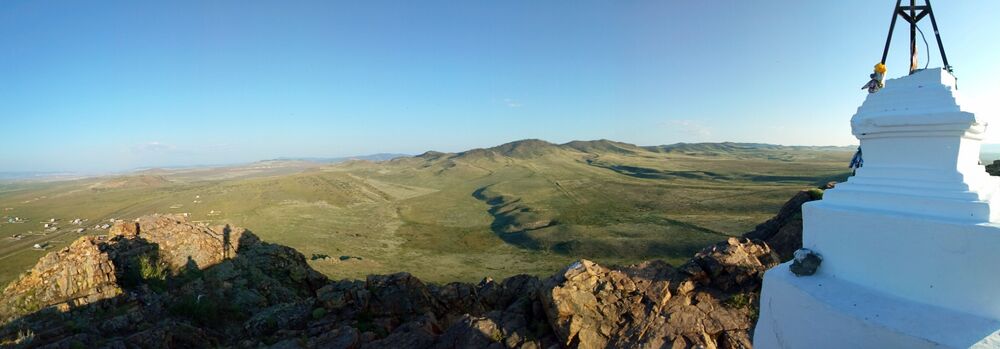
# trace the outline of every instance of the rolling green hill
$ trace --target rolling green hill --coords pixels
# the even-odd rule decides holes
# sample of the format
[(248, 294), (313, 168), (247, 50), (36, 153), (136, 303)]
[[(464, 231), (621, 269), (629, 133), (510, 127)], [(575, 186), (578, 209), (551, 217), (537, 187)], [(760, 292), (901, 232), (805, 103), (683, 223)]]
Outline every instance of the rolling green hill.
[[(380, 162), (349, 161), (338, 164), (272, 161), (242, 166), (193, 170), (159, 170), (131, 176), (44, 183), (28, 182), (0, 186), (0, 234), (0, 282), (7, 282), (33, 264), (41, 256), (74, 240), (80, 227), (87, 228), (82, 234), (102, 234), (93, 226), (113, 218), (130, 218), (149, 213), (188, 212), (195, 221), (226, 222), (249, 228), (264, 239), (294, 247), (309, 256), (330, 256), (310, 261), (313, 267), (335, 278), (408, 271), (428, 281), (476, 281), (486, 276), (501, 277), (522, 273), (549, 274), (574, 259), (586, 258), (605, 264), (627, 263), (659, 257), (673, 263), (687, 258), (700, 247), (749, 230), (772, 215), (794, 192), (844, 178), (853, 148), (797, 147), (734, 143), (692, 144), (646, 147), (604, 140), (554, 144), (539, 140), (527, 140), (457, 153), (432, 152)], [(56, 231), (45, 231), (43, 222), (56, 218)], [(49, 244), (46, 251), (31, 248), (35, 244)], [(77, 218), (88, 220), (79, 226), (71, 222)], [(24, 220), (20, 223), (8, 223), (14, 216)]]

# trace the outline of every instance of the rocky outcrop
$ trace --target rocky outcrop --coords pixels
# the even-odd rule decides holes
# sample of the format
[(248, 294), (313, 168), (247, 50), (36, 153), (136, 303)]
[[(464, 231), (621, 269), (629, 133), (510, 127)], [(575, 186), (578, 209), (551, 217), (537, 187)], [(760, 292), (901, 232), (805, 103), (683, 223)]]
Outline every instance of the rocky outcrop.
[(82, 237), (66, 248), (46, 255), (28, 272), (6, 288), (0, 301), (0, 320), (9, 319), (36, 311), (47, 306), (57, 306), (62, 309), (79, 306), (120, 295), (122, 291), (118, 284), (115, 265), (104, 247), (104, 242), (96, 237)]
[[(575, 263), (545, 282), (541, 296), (549, 321), (564, 346), (578, 348), (668, 347), (750, 348), (749, 330), (753, 327), (754, 315), (750, 300), (756, 296), (747, 294), (758, 291), (763, 271), (779, 263), (778, 258), (763, 242), (732, 238), (727, 241), (703, 250), (694, 259), (677, 269), (661, 262), (649, 262), (617, 269), (606, 268), (585, 260)], [(744, 305), (730, 300), (736, 296), (747, 298)]]
[(985, 168), (987, 172), (988, 173), (992, 176), (1000, 176), (1000, 160), (995, 160), (990, 164), (985, 165)]
[[(182, 215), (154, 215), (127, 222), (117, 221), (107, 237), (82, 237), (65, 249), (45, 255), (33, 269), (6, 288), (0, 300), (0, 315), (8, 323), (0, 333), (0, 339), (26, 331), (48, 333), (47, 337), (35, 336), (35, 343), (50, 337), (65, 340), (64, 335), (74, 334), (74, 341), (86, 343), (101, 338), (119, 338), (114, 342), (127, 346), (153, 347), (177, 347), (165, 344), (150, 346), (149, 343), (179, 343), (212, 345), (226, 341), (227, 336), (210, 330), (217, 326), (237, 328), (235, 319), (249, 332), (265, 332), (304, 323), (313, 307), (315, 291), (329, 282), (324, 276), (309, 267), (303, 255), (288, 247), (263, 242), (244, 229), (225, 226), (208, 227), (187, 222)], [(298, 320), (273, 323), (272, 319), (290, 319), (295, 311), (306, 314)], [(101, 324), (81, 333), (81, 324)], [(108, 311), (124, 313), (109, 317)], [(298, 308), (286, 306), (292, 303), (298, 304)], [(193, 333), (188, 327), (200, 329)], [(29, 313), (33, 314), (9, 321)]]
[(211, 228), (190, 223), (182, 215), (153, 215), (142, 217), (134, 221), (116, 221), (106, 237), (82, 237), (65, 249), (44, 256), (35, 267), (5, 289), (0, 306), (0, 319), (7, 319), (55, 305), (65, 309), (115, 297), (123, 293), (123, 289), (142, 284), (142, 278), (176, 276), (191, 270), (197, 270), (218, 264), (235, 255), (246, 229), (223, 226)]
[(760, 224), (752, 231), (745, 233), (743, 237), (765, 241), (780, 256), (782, 261), (790, 260), (793, 256), (794, 251), (802, 248), (802, 224), (801, 207), (804, 203), (822, 198), (823, 190), (833, 188), (835, 183), (831, 182), (819, 188), (801, 191), (784, 204), (777, 214), (766, 222)]
[(246, 230), (241, 228), (234, 228), (227, 225), (211, 227), (189, 223), (183, 215), (151, 215), (141, 217), (133, 221), (116, 221), (109, 230), (109, 236), (130, 239), (139, 238), (158, 246), (160, 259), (172, 270), (176, 272), (182, 271), (186, 268), (202, 268), (214, 265), (234, 255), (239, 246), (240, 239)]
[(70, 348), (76, 347), (145, 348), (219, 347), (252, 348), (678, 348), (749, 348), (763, 272), (780, 262), (783, 251), (795, 245), (799, 205), (816, 197), (805, 191), (787, 204), (776, 217), (741, 238), (732, 238), (704, 249), (677, 268), (657, 260), (626, 266), (604, 266), (582, 259), (549, 278), (520, 275), (497, 281), (488, 278), (479, 283), (427, 284), (409, 274), (373, 275), (364, 280), (330, 281), (308, 266), (303, 255), (289, 247), (263, 242), (248, 230), (226, 226), (210, 227), (187, 222), (183, 216), (146, 216), (133, 221), (116, 223), (108, 237), (83, 237), (65, 249), (46, 255), (31, 271), (7, 287), (0, 301), (0, 314), (7, 319), (0, 329), (0, 346)]

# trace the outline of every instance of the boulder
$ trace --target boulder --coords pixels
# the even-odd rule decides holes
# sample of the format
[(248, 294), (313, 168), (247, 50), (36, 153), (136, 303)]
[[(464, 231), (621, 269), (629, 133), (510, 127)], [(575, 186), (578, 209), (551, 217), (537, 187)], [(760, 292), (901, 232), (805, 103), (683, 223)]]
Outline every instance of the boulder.
[(105, 247), (105, 243), (96, 237), (89, 236), (79, 238), (68, 247), (46, 255), (28, 272), (5, 288), (0, 299), (0, 322), (33, 312), (48, 306), (57, 306), (64, 310), (117, 296), (123, 293), (116, 275), (116, 267)]
[(166, 263), (172, 271), (179, 272), (192, 268), (199, 269), (211, 266), (235, 255), (245, 229), (231, 227), (227, 225), (209, 227), (188, 222), (185, 216), (177, 214), (169, 215), (152, 215), (140, 217), (134, 221), (116, 221), (109, 231), (109, 236), (127, 239), (141, 239), (158, 246), (160, 253), (160, 259)]
[(360, 338), (360, 334), (356, 328), (345, 325), (330, 331), (321, 334), (315, 337), (310, 338), (307, 347), (312, 348), (326, 348), (349, 349), (353, 349), (359, 347)]
[(747, 291), (759, 290), (764, 272), (780, 263), (780, 258), (768, 245), (759, 240), (753, 240), (745, 238), (730, 238), (724, 242), (705, 248), (679, 268), (685, 275), (685, 278), (694, 282), (699, 286), (711, 287), (721, 291), (732, 293)]
[(243, 328), (249, 336), (269, 335), (281, 329), (285, 329), (300, 328), (304, 327), (311, 314), (311, 306), (312, 302), (298, 302), (296, 303), (282, 303), (269, 307), (258, 312), (243, 324)]
[(778, 257), (766, 244), (758, 240), (731, 238), (725, 242), (706, 248), (678, 270), (662, 262), (650, 262), (619, 268), (607, 268), (583, 259), (544, 282), (540, 297), (551, 326), (562, 345), (571, 348), (677, 347), (742, 348), (749, 347), (749, 332), (755, 321), (753, 303), (765, 270), (778, 264)]
[(434, 299), (425, 284), (417, 278), (408, 273), (402, 272), (397, 274), (387, 275), (372, 275), (368, 277), (365, 287), (371, 292), (368, 310), (374, 317), (405, 317), (437, 311), (440, 307), (438, 301)]
[(987, 164), (985, 167), (986, 171), (992, 176), (1000, 176), (1000, 160), (994, 160), (991, 164)]
[(477, 348), (487, 348), (491, 346), (499, 348), (505, 347), (502, 343), (504, 337), (499, 324), (493, 319), (486, 317), (477, 317), (465, 315), (447, 330), (443, 335), (439, 337), (433, 348), (438, 349)]
[(203, 329), (179, 322), (170, 320), (166, 320), (150, 328), (128, 336), (122, 340), (123, 347), (132, 348), (201, 348), (214, 347), (218, 346), (218, 341), (211, 335)]
[(436, 338), (441, 332), (435, 318), (430, 314), (426, 314), (414, 320), (406, 323), (392, 331), (387, 337), (370, 342), (362, 346), (362, 348), (428, 348), (433, 344)]

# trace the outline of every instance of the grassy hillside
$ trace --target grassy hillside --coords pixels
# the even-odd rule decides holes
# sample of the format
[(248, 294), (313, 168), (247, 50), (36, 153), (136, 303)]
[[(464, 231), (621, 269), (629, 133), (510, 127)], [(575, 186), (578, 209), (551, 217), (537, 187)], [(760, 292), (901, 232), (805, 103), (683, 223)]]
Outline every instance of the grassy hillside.
[[(5, 283), (32, 265), (43, 254), (66, 245), (77, 237), (75, 218), (87, 219), (85, 235), (104, 233), (92, 227), (99, 222), (157, 212), (189, 212), (195, 220), (230, 223), (249, 228), (264, 239), (295, 247), (307, 255), (330, 256), (310, 262), (315, 268), (335, 278), (408, 271), (428, 281), (476, 281), (484, 276), (503, 277), (520, 273), (549, 274), (574, 259), (587, 258), (606, 264), (627, 263), (656, 257), (678, 263), (705, 245), (746, 231), (771, 216), (796, 191), (845, 177), (852, 148), (791, 147), (729, 143), (643, 147), (611, 141), (581, 141), (558, 145), (534, 139), (457, 153), (432, 152), (380, 162), (352, 161), (335, 164), (265, 162), (251, 166), (178, 171), (158, 170), (132, 176), (47, 183), (24, 183), (0, 185), (0, 234), (0, 282)], [(44, 231), (42, 222), (56, 217), (57, 231)], [(47, 251), (31, 249), (37, 243), (50, 245)], [(6, 223), (14, 216), (22, 218), (25, 223)]]

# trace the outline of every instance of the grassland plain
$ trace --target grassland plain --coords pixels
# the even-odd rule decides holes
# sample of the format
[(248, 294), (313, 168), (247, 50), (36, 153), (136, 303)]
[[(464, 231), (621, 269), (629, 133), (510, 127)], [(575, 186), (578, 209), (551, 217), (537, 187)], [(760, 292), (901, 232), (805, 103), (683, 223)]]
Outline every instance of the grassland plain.
[[(272, 161), (244, 166), (201, 170), (152, 170), (133, 175), (46, 183), (33, 182), (0, 184), (0, 208), (5, 219), (0, 224), (0, 283), (7, 283), (48, 252), (67, 245), (79, 235), (74, 229), (87, 228), (83, 234), (102, 234), (94, 225), (112, 218), (127, 219), (150, 213), (188, 212), (194, 220), (245, 226), (265, 239), (294, 247), (308, 256), (331, 256), (310, 261), (313, 267), (334, 278), (361, 278), (368, 274), (408, 271), (429, 282), (476, 281), (486, 276), (499, 278), (521, 273), (548, 275), (575, 259), (588, 258), (603, 264), (619, 264), (657, 258), (676, 264), (708, 244), (742, 233), (770, 217), (794, 192), (846, 177), (852, 149), (831, 147), (791, 147), (756, 144), (714, 143), (643, 147), (609, 141), (574, 142), (558, 145), (534, 139), (458, 153), (429, 153), (379, 162), (353, 161), (335, 164)], [(56, 232), (44, 232), (42, 223), (55, 217), (58, 223)], [(49, 244), (48, 251), (31, 248), (35, 244)], [(7, 223), (10, 217), (20, 217), (25, 223)], [(88, 220), (80, 226), (70, 224), (76, 218)]]

